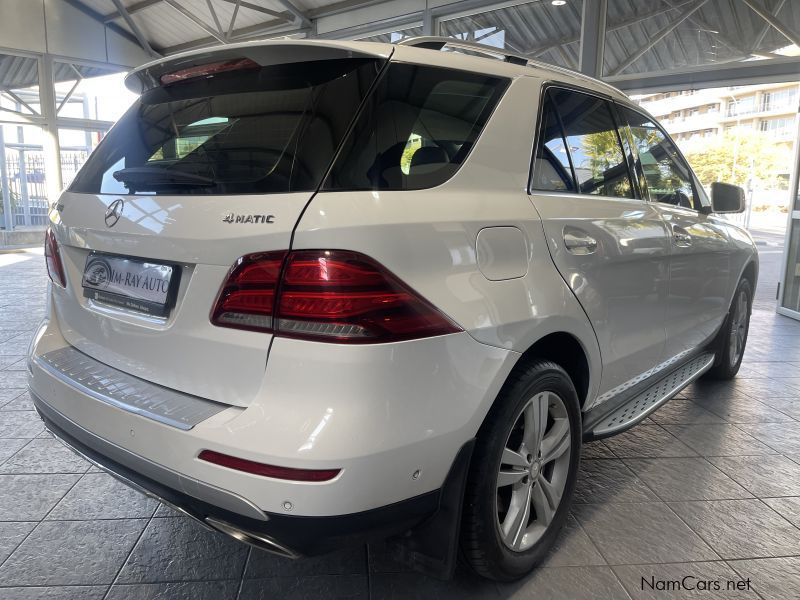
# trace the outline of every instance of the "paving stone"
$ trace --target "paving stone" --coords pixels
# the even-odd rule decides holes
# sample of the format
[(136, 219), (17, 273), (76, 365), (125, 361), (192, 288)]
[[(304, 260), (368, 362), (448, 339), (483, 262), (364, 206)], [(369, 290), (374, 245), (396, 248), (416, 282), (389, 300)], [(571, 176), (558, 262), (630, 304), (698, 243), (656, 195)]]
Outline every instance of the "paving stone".
[(11, 411), (3, 413), (0, 419), (0, 438), (24, 438), (31, 439), (36, 437), (44, 431), (44, 425), (37, 413), (30, 411)]
[(160, 502), (146, 496), (105, 473), (86, 473), (56, 506), (46, 518), (53, 520), (89, 520), (98, 519), (151, 518)]
[(639, 425), (621, 434), (605, 440), (606, 444), (618, 458), (668, 457), (674, 457), (697, 456), (696, 452), (676, 438), (659, 425)]
[(0, 564), (2, 564), (5, 560), (33, 529), (37, 523), (35, 522), (0, 522)]
[(619, 459), (613, 460), (604, 459), (602, 460), (585, 460), (581, 462), (575, 492), (574, 503), (634, 502), (658, 501), (658, 497)]
[(763, 600), (797, 600), (800, 587), (800, 557), (786, 557), (782, 558), (771, 558), (735, 561), (729, 561), (729, 565), (743, 577), (752, 579), (753, 588)]
[(610, 567), (563, 567), (561, 568), (539, 568), (520, 582), (498, 586), (502, 597), (517, 600), (628, 600), (629, 597)]
[(34, 439), (12, 457), (5, 461), (0, 467), (0, 473), (84, 473), (89, 470), (90, 464), (60, 442), (54, 439)]
[(763, 501), (774, 510), (794, 525), (800, 529), (800, 497), (782, 497), (780, 498), (764, 498)]
[(539, 566), (543, 567), (590, 566), (606, 565), (605, 561), (593, 543), (572, 514), (570, 514), (563, 529), (560, 533), (553, 547)]
[(662, 424), (692, 424), (715, 423), (725, 423), (724, 419), (696, 403), (690, 400), (672, 399), (662, 406), (654, 413), (650, 417), (655, 423)]
[(676, 437), (698, 453), (704, 456), (750, 455), (776, 454), (775, 450), (752, 437), (734, 425), (726, 424), (707, 424), (703, 425), (666, 425), (665, 428)]
[(8, 439), (4, 439), (0, 438), (0, 465), (15, 454), (30, 442), (25, 439), (12, 438)]
[(743, 424), (738, 426), (745, 432), (772, 448), (781, 453), (795, 454), (800, 452), (800, 426), (795, 422), (790, 423), (771, 423)]
[(763, 402), (758, 401), (752, 398), (730, 398), (728, 399), (719, 399), (704, 403), (703, 406), (729, 423), (790, 422), (794, 420), (791, 416)]
[(649, 459), (625, 459), (625, 463), (663, 501), (730, 499), (753, 497), (751, 493), (722, 472), (704, 458), (696, 457), (681, 458)]
[(592, 442), (584, 443), (581, 450), (581, 455), (582, 459), (588, 459), (617, 458), (602, 440)]
[(800, 495), (800, 466), (782, 455), (767, 455), (769, 456), (712, 457), (708, 460), (753, 494), (760, 497)]
[(187, 517), (152, 519), (140, 540), (119, 574), (118, 583), (144, 583), (236, 579), (242, 576), (249, 547), (220, 534), (207, 530)]
[(102, 586), (64, 586), (42, 587), (37, 586), (27, 587), (20, 587), (0, 588), (0, 593), (3, 600), (103, 600), (109, 586), (104, 585)]
[(298, 561), (286, 558), (255, 549), (252, 552), (246, 568), (245, 578), (264, 578), (280, 576), (298, 576), (310, 574), (319, 575), (340, 575), (363, 574), (367, 572), (366, 546), (360, 546)]
[(800, 549), (800, 531), (759, 500), (725, 500), (715, 501), (670, 503), (670, 507), (693, 529), (724, 559), (782, 556), (793, 554)]
[(40, 520), (52, 509), (79, 479), (80, 475), (55, 474), (41, 475), (0, 475), (0, 520), (9, 521), (17, 521)]
[(146, 524), (147, 520), (107, 520), (103, 521), (56, 521), (40, 523), (0, 568), (0, 581), (9, 586), (30, 585), (91, 585), (112, 583), (122, 564), (139, 537)]
[(689, 562), (715, 560), (720, 557), (664, 503), (643, 503), (639, 504), (611, 504), (577, 505), (573, 509), (579, 522), (603, 556), (610, 565), (667, 562)]
[(173, 583), (139, 584), (116, 584), (111, 587), (105, 600), (236, 600), (239, 588), (239, 580), (230, 581), (185, 582)]
[[(299, 577), (281, 577), (265, 579), (251, 579), (243, 581), (239, 600), (271, 600), (275, 599), (288, 600), (306, 600), (310, 598), (365, 599), (369, 598), (369, 584), (366, 575), (330, 575), (326, 576), (306, 575)], [(391, 577), (391, 575), (379, 575), (375, 577)], [(402, 598), (413, 598), (414, 596), (403, 595)]]

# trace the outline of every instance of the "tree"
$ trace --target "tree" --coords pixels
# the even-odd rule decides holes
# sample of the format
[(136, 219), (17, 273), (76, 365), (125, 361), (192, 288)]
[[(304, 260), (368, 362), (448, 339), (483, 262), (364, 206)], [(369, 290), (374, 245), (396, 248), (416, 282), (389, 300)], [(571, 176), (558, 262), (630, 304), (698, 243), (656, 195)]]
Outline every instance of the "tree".
[(791, 171), (791, 153), (764, 133), (754, 130), (741, 130), (737, 132), (729, 132), (712, 140), (698, 140), (686, 144), (685, 155), (703, 185), (707, 186), (716, 181), (720, 181), (745, 187), (752, 176), (754, 187), (765, 189), (777, 188), (780, 184), (780, 174)]

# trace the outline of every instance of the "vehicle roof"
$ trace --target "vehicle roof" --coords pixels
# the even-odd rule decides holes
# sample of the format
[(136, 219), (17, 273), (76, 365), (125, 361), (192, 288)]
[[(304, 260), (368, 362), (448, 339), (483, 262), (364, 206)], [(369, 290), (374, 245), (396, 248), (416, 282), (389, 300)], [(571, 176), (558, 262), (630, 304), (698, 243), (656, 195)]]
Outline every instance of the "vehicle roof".
[[(627, 96), (609, 84), (583, 74), (563, 68), (530, 60), (527, 65), (516, 64), (489, 56), (485, 57), (470, 53), (437, 50), (407, 45), (357, 41), (327, 40), (309, 40), (259, 40), (209, 47), (168, 56), (140, 66), (126, 77), (126, 86), (139, 93), (148, 82), (162, 73), (203, 63), (210, 59), (248, 57), (262, 65), (296, 61), (299, 54), (303, 60), (334, 58), (381, 57), (399, 61), (445, 67), (505, 77), (517, 77), (528, 76), (589, 89), (628, 102)], [(502, 54), (502, 50), (486, 46), (486, 51)]]

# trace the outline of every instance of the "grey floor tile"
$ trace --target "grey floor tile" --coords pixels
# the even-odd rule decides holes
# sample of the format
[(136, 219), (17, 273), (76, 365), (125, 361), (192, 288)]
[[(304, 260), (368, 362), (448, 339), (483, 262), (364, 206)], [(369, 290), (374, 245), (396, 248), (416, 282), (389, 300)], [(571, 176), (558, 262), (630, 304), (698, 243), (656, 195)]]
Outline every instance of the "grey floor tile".
[(729, 561), (729, 565), (739, 573), (742, 577), (751, 579), (753, 587), (764, 600), (797, 600), (800, 589), (800, 557), (790, 557), (735, 561)]
[[(370, 598), (377, 600), (426, 600), (434, 598), (444, 600), (467, 600), (507, 598), (513, 597), (510, 592), (498, 592), (498, 587), (489, 581), (467, 572), (463, 571), (458, 573), (452, 581), (442, 581), (425, 576), (418, 573), (375, 573), (370, 578)], [(269, 596), (245, 595), (245, 588), (243, 587), (241, 600), (247, 600), (254, 598), (266, 600)], [(251, 581), (245, 582), (247, 587), (255, 582)]]
[(4, 600), (103, 600), (109, 586), (65, 586), (45, 587), (33, 586), (31, 587), (20, 587), (0, 588), (0, 597)]
[(662, 406), (654, 413), (650, 417), (655, 423), (662, 424), (692, 424), (715, 423), (724, 423), (725, 421), (718, 415), (713, 413), (696, 403), (690, 400), (672, 399)]
[(0, 472), (4, 473), (29, 474), (54, 473), (84, 473), (89, 470), (90, 464), (60, 442), (54, 439), (34, 439), (20, 451), (0, 465)]
[(0, 475), (0, 520), (14, 521), (41, 520), (61, 499), (78, 480), (80, 475), (70, 475), (56, 474), (54, 475)]
[[(782, 497), (780, 498), (764, 498), (763, 501), (774, 510), (798, 528), (800, 529), (800, 497)], [(797, 551), (800, 553), (800, 549)]]
[(575, 492), (574, 503), (634, 502), (658, 501), (658, 497), (619, 459), (610, 460), (606, 459), (599, 460), (585, 460), (581, 462)]
[(624, 566), (613, 566), (614, 571), (634, 600), (657, 600), (664, 599), (673, 600), (713, 598), (721, 600), (759, 600), (758, 595), (751, 589), (747, 590), (747, 584), (739, 574), (723, 562), (709, 562)]
[(251, 579), (243, 582), (239, 600), (305, 600), (311, 598), (353, 599), (365, 600), (369, 597), (369, 584), (366, 575), (331, 575), (323, 576), (309, 575), (301, 577), (281, 577), (265, 579)]
[(573, 510), (584, 529), (609, 564), (640, 564), (664, 562), (690, 562), (715, 560), (720, 557), (663, 503), (643, 503), (639, 504), (616, 504), (576, 505)]
[(50, 520), (79, 520), (137, 518), (147, 518), (152, 517), (159, 503), (156, 499), (150, 498), (122, 483), (110, 475), (103, 473), (86, 473), (56, 506), (47, 517)]
[(111, 587), (105, 600), (236, 600), (239, 588), (239, 580), (231, 581), (184, 582), (174, 583), (138, 584), (118, 584)]
[(670, 507), (722, 557), (726, 559), (784, 556), (797, 552), (800, 547), (800, 531), (759, 500), (725, 500), (714, 501), (671, 503)]
[(5, 439), (0, 438), (0, 465), (24, 447), (29, 442), (25, 439), (19, 439), (15, 438)]
[(625, 459), (626, 465), (664, 501), (727, 499), (748, 498), (753, 495), (702, 457), (647, 459)]
[(621, 434), (608, 439), (605, 442), (615, 455), (621, 458), (670, 457), (696, 456), (697, 453), (672, 435), (660, 426), (656, 425), (639, 425)]
[(363, 574), (367, 572), (366, 546), (359, 546), (315, 557), (311, 557), (298, 560), (287, 559), (262, 551), (254, 549), (247, 564), (245, 578), (266, 578), (280, 576), (329, 575), (346, 575)]
[(765, 403), (748, 397), (749, 398), (739, 398), (719, 399), (705, 403), (705, 408), (719, 416), (729, 423), (749, 423), (794, 421), (793, 417)]
[(112, 521), (84, 521), (42, 522), (36, 528), (0, 568), (0, 580), (7, 585), (92, 585), (112, 583), (122, 564), (146, 525), (146, 520), (116, 520)]
[(388, 544), (384, 541), (376, 541), (367, 545), (368, 570), (372, 573), (393, 573), (408, 572), (414, 570), (401, 561), (395, 558)]
[(777, 378), (792, 377), (799, 371), (792, 363), (786, 362), (753, 362), (743, 362), (737, 375), (737, 379), (752, 378)]
[(566, 523), (558, 537), (553, 547), (541, 564), (541, 567), (590, 566), (601, 566), (606, 564), (604, 559), (588, 536), (583, 530), (573, 515), (569, 515)]
[(752, 436), (781, 453), (795, 454), (800, 452), (800, 425), (796, 422), (792, 423), (769, 423), (747, 424), (738, 425), (740, 428)]
[(37, 437), (44, 429), (44, 424), (34, 411), (10, 411), (3, 413), (0, 419), (0, 438), (24, 438), (31, 439)]
[(581, 450), (581, 458), (584, 459), (617, 458), (602, 440), (592, 442), (584, 443)]
[[(11, 371), (5, 370), (0, 372), (0, 387), (19, 388), (25, 388), (28, 384), (27, 375), (27, 371)], [(0, 352), (2, 352), (9, 349), (6, 341), (0, 348)], [(18, 347), (27, 349), (28, 342), (26, 342)], [(16, 347), (12, 350), (16, 351)]]
[(758, 400), (762, 398), (777, 397), (795, 397), (800, 396), (800, 392), (795, 385), (790, 384), (791, 379), (743, 379), (738, 384), (740, 388), (744, 390), (745, 394)]
[(0, 522), (0, 565), (8, 557), (33, 529), (37, 523), (35, 522)]
[(153, 519), (148, 526), (120, 573), (117, 583), (151, 583), (185, 581), (237, 579), (242, 576), (248, 551), (247, 546), (204, 528), (190, 519), (182, 517)]
[(786, 496), (800, 495), (800, 466), (782, 455), (769, 455), (765, 456), (713, 457), (708, 459), (721, 470), (756, 496), (761, 497)]
[(703, 456), (752, 455), (774, 454), (775, 450), (747, 434), (736, 426), (728, 424), (706, 424), (704, 425), (665, 425), (666, 429), (684, 443)]
[[(26, 388), (6, 388), (0, 387), (0, 407), (15, 399), (19, 397), (26, 392)], [(0, 346), (2, 346), (1, 342)]]
[(683, 397), (692, 399), (701, 398), (705, 400), (709, 400), (717, 398), (727, 398), (746, 395), (741, 383), (745, 380), (735, 380), (726, 382), (716, 381), (709, 381), (704, 379), (700, 379), (682, 390), (681, 394)]
[(610, 567), (562, 567), (560, 568), (542, 568), (536, 570), (522, 581), (498, 586), (501, 597), (517, 600), (627, 600), (629, 597)]
[(22, 410), (27, 411), (33, 411), (34, 409), (33, 400), (29, 393), (23, 393), (23, 394), (5, 404), (0, 410), (5, 411), (18, 411)]
[[(763, 399), (762, 403), (769, 406), (779, 412), (796, 420), (800, 420), (800, 398), (779, 398), (767, 398)], [(778, 421), (778, 419), (772, 419), (772, 421)]]

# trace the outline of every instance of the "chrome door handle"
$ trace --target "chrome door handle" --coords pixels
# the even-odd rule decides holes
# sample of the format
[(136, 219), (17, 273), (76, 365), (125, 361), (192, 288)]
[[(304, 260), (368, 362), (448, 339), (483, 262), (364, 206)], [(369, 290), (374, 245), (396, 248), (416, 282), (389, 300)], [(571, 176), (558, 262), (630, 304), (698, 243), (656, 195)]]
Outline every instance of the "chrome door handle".
[(573, 254), (580, 255), (586, 255), (594, 253), (596, 251), (598, 244), (596, 240), (585, 232), (577, 229), (569, 229), (565, 228), (563, 235), (564, 243), (567, 250)]
[(692, 237), (687, 230), (679, 226), (672, 226), (673, 235), (673, 239), (676, 246), (683, 247), (690, 247), (692, 244)]

